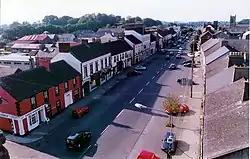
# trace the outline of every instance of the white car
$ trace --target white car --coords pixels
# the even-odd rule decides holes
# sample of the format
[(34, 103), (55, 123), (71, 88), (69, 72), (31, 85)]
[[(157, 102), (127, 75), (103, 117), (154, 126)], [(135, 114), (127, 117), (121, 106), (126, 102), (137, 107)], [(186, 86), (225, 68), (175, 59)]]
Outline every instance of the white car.
[(180, 47), (179, 50), (182, 50), (184, 48)]
[(146, 70), (146, 66), (138, 65), (140, 66), (137, 66), (136, 65), (135, 70)]
[(188, 53), (187, 56), (191, 58), (195, 56), (193, 53)]

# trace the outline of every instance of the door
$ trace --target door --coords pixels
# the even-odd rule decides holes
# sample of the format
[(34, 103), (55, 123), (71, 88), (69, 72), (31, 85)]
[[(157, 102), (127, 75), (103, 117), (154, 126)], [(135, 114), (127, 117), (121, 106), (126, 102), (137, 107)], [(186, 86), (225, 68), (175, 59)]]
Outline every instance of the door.
[(71, 104), (73, 103), (72, 92), (73, 91), (70, 91), (64, 94), (65, 105), (65, 109), (66, 108)]
[(84, 90), (84, 96), (85, 96), (89, 95), (90, 91), (90, 82), (88, 81), (86, 82), (85, 82), (83, 86)]

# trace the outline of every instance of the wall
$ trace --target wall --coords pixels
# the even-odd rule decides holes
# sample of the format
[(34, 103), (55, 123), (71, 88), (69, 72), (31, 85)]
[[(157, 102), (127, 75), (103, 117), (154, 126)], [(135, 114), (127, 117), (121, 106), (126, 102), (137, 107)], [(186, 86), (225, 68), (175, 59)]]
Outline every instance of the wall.
[(11, 114), (16, 115), (16, 103), (15, 105), (16, 100), (7, 92), (1, 87), (0, 88), (0, 95), (5, 101), (1, 104), (0, 105), (0, 112)]
[(118, 38), (111, 36), (113, 35), (107, 34), (103, 36), (99, 39), (101, 39), (101, 43), (106, 43), (110, 41), (116, 41), (117, 39)]

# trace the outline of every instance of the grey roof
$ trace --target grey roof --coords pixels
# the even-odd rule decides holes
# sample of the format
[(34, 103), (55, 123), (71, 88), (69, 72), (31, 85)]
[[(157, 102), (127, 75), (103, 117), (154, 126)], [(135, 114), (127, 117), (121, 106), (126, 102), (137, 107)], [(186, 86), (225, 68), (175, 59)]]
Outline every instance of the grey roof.
[(218, 73), (224, 70), (224, 69), (228, 68), (229, 61), (229, 57), (225, 57), (221, 58), (217, 60), (213, 61), (213, 62), (206, 66), (206, 78), (209, 78)]
[(213, 46), (208, 49), (204, 52), (205, 57), (211, 54), (217, 50), (221, 47), (221, 42), (216, 43), (214, 46)]
[(59, 52), (59, 48), (46, 48), (46, 50), (39, 50), (37, 54), (36, 55), (37, 57), (41, 57), (46, 58), (46, 57), (51, 58), (55, 57)]
[(100, 30), (99, 28), (97, 32), (107, 32), (116, 33), (120, 33), (124, 32), (125, 29), (123, 28), (100, 28)]
[(209, 49), (210, 48), (215, 45), (215, 44), (220, 42), (220, 39), (211, 39), (213, 38), (210, 39), (201, 45), (202, 50), (205, 51)]
[(234, 48), (240, 52), (249, 52), (249, 47), (250, 41), (246, 39), (227, 39), (223, 40), (228, 42), (229, 43), (227, 44)]
[(222, 56), (229, 53), (230, 50), (226, 47), (224, 46), (220, 48), (211, 54), (206, 57), (205, 59), (206, 61), (206, 65), (210, 64), (212, 62)]
[(13, 74), (19, 72), (20, 72), (22, 71), (18, 68), (4, 67), (0, 67), (0, 77), (2, 77)]
[(220, 157), (218, 158), (221, 159), (249, 159), (249, 147), (236, 151), (233, 152)]
[[(210, 115), (206, 115), (204, 119), (204, 125), (203, 154), (203, 158), (214, 158), (218, 157), (240, 150), (247, 148), (249, 145), (249, 101), (243, 102), (234, 103), (227, 105), (224, 104), (223, 106), (217, 105), (217, 107), (214, 107), (215, 113)], [(236, 159), (241, 159), (240, 157)]]
[(74, 34), (60, 34), (62, 35), (58, 35), (58, 37), (59, 39), (64, 38), (71, 38), (72, 36), (76, 37), (75, 36)]
[(99, 38), (105, 35), (105, 32), (97, 32), (99, 33), (95, 32), (93, 33), (84, 33), (80, 35), (79, 34), (79, 38)]
[(222, 71), (207, 79), (206, 80), (206, 94), (209, 94), (223, 87), (232, 83), (233, 83), (234, 76), (235, 66), (233, 66), (231, 67), (226, 69)]
[(222, 31), (219, 31), (214, 34), (214, 36), (218, 37), (216, 38), (228, 39), (229, 37), (229, 35)]

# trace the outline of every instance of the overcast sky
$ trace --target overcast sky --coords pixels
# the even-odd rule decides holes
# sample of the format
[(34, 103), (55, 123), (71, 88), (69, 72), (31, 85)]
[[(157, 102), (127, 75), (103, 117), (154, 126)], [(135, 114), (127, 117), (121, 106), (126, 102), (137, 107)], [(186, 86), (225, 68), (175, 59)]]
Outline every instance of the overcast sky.
[(195, 21), (204, 20), (208, 21), (219, 20), (229, 20), (229, 14), (237, 14), (237, 21), (246, 18), (250, 17), (250, 0), (180, 0), (87, 0), (19, 0), (2, 0), (1, 9), (1, 24), (8, 24), (14, 21), (27, 21), (32, 22), (40, 20), (46, 15), (50, 15), (51, 14), (59, 16), (67, 15), (75, 17), (79, 17), (88, 13), (104, 13), (118, 15), (125, 17), (129, 15), (133, 16), (148, 17), (165, 21)]

